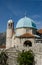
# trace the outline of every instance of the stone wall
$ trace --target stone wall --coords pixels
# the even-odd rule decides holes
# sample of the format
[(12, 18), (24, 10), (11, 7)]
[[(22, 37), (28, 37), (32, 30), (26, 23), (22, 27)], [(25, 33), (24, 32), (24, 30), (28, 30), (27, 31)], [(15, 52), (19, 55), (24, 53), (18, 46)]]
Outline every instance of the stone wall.
[[(8, 61), (7, 61), (9, 65), (18, 65), (17, 60), (17, 56), (19, 51), (22, 51), (18, 48), (14, 47), (11, 48), (6, 50), (7, 53), (9, 58), (8, 57)], [(39, 45), (38, 43), (38, 47), (33, 47), (29, 48), (31, 47), (27, 48), (25, 46), (25, 51), (29, 50), (29, 49), (33, 50), (34, 55), (35, 59), (34, 58), (35, 62), (35, 65), (42, 65), (42, 51), (40, 51), (41, 49), (40, 50), (41, 46), (40, 48), (41, 44), (39, 47)]]

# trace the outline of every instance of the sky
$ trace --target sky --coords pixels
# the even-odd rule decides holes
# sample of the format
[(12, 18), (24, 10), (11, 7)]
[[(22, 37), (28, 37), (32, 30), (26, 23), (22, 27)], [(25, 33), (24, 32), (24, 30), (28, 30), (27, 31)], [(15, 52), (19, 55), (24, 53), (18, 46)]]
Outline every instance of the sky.
[(26, 16), (34, 20), (38, 29), (41, 29), (42, 27), (42, 1), (38, 0), (0, 0), (0, 32), (5, 32), (7, 28), (7, 23), (10, 18), (11, 17), (14, 22), (14, 26), (16, 29), (16, 25), (19, 19), (25, 16), (25, 12), (26, 12)]

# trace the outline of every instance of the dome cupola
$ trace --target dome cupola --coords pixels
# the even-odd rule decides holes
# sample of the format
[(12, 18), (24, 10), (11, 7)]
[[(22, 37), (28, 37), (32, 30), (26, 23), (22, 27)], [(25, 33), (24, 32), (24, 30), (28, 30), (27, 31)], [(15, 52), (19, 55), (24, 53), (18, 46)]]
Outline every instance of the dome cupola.
[(7, 21), (9, 22), (7, 23), (13, 23), (13, 20), (11, 19)]
[(31, 28), (35, 28), (36, 30), (36, 25), (34, 21), (31, 19), (25, 16), (25, 17), (22, 18), (17, 22), (16, 29), (19, 28), (28, 28), (26, 27)]

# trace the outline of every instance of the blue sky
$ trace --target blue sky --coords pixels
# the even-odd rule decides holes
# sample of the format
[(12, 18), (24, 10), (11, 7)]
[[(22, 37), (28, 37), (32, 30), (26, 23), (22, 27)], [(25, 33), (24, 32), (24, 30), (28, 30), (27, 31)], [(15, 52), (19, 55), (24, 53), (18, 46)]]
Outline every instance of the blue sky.
[(15, 28), (16, 24), (20, 18), (21, 18), (25, 16), (25, 12), (26, 12), (26, 16), (27, 16), (33, 19), (35, 22), (37, 26), (37, 28), (40, 28), (38, 29), (42, 28), (42, 1), (34, 0), (36, 1), (32, 0), (0, 0), (0, 32), (2, 32), (6, 31), (7, 26), (7, 22), (10, 18), (10, 16), (13, 20), (14, 22), (14, 26)]

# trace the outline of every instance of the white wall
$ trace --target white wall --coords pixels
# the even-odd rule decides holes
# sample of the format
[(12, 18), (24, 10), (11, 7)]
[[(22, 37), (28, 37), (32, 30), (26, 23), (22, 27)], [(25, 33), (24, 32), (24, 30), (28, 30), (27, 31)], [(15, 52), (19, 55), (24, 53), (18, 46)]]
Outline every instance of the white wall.
[(31, 33), (32, 35), (32, 29), (28, 28), (20, 28), (15, 30), (16, 32), (17, 37), (19, 35), (21, 35), (25, 33)]

